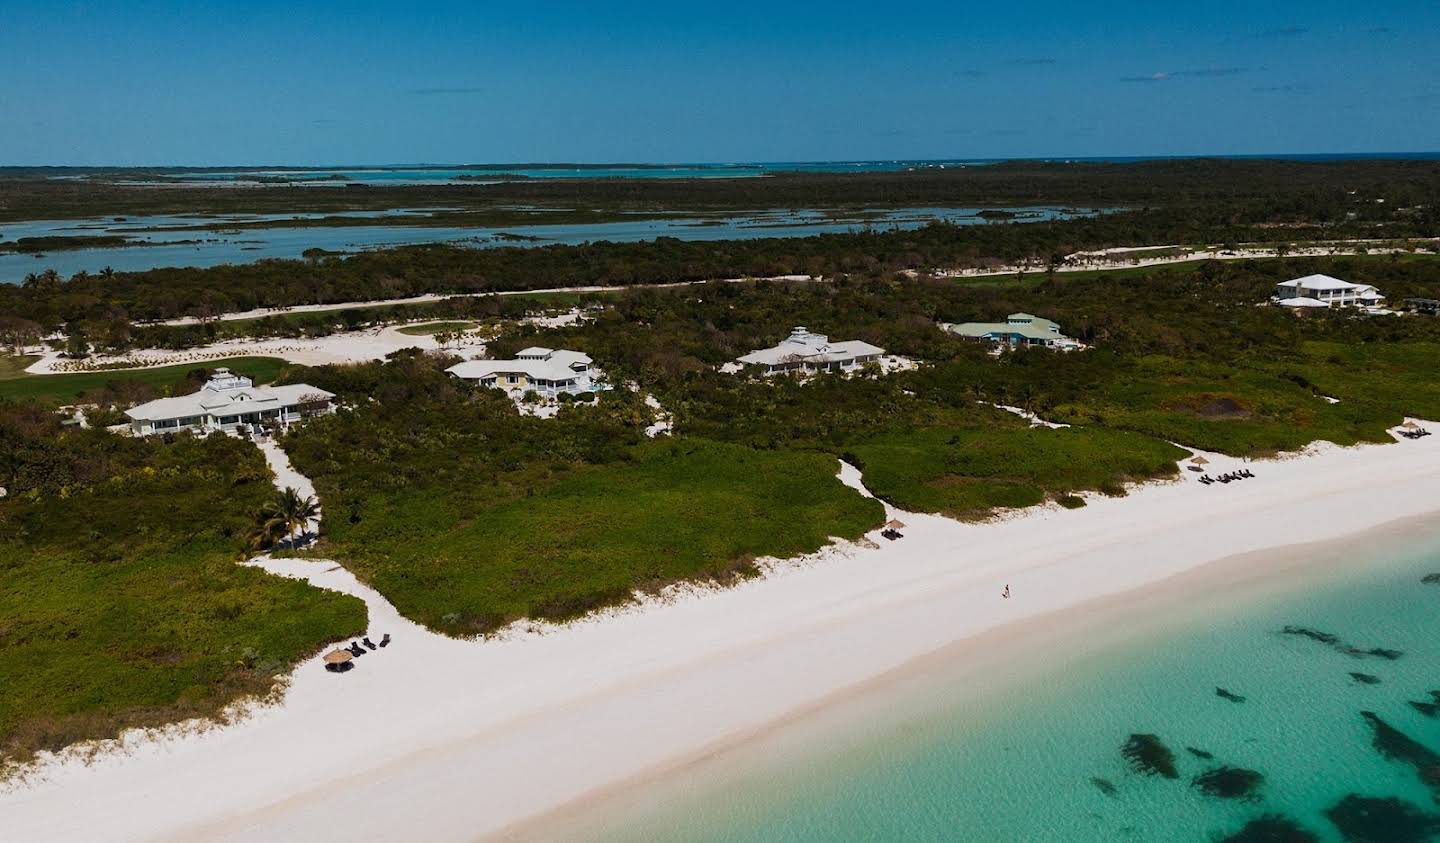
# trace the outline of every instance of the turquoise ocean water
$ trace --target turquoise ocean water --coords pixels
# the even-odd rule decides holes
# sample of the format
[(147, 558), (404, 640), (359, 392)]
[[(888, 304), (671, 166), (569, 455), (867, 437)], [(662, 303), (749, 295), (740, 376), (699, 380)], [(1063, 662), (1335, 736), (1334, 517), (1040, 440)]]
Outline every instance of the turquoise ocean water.
[[(958, 840), (1075, 841), (1205, 841), (1230, 839), (1249, 825), (1249, 840), (1440, 840), (1440, 777), (1440, 725), (1440, 665), (1440, 583), (1423, 584), (1423, 576), (1440, 571), (1440, 527), (1323, 551), (1335, 558), (1261, 586), (1231, 590), (1210, 586), (1149, 616), (1113, 619), (1124, 631), (1090, 629), (1053, 645), (1052, 657), (987, 690), (990, 677), (947, 665), (943, 652), (889, 686), (696, 764), (576, 819), (577, 834), (608, 840), (758, 841)], [(1121, 751), (1134, 734), (1152, 735), (1173, 754), (1174, 777), (1140, 771)], [(1260, 774), (1221, 773), (1210, 781), (1253, 791), (1226, 796), (1208, 792), (1195, 779), (1223, 767)]]

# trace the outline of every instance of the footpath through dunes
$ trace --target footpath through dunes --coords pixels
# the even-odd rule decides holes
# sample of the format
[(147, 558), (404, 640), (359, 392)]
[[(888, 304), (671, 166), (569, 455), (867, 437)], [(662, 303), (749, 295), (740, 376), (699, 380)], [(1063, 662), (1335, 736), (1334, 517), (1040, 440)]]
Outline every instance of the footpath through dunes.
[[(390, 647), (363, 655), (348, 674), (330, 674), (314, 659), (299, 666), (284, 702), (230, 728), (130, 746), (129, 755), (52, 763), (31, 783), (0, 794), (0, 839), (90, 840), (97, 835), (126, 840), (404, 839), (465, 840), (505, 832), (541, 840), (550, 835), (522, 823), (657, 775), (783, 723), (941, 648), (1008, 625), (1019, 634), (1035, 619), (1158, 584), (1222, 558), (1349, 536), (1393, 521), (1433, 513), (1440, 498), (1440, 447), (1432, 437), (1381, 446), (1313, 447), (1303, 456), (1249, 463), (1257, 477), (1220, 488), (1202, 485), (1187, 471), (1177, 481), (1136, 487), (1126, 498), (1093, 497), (1083, 509), (1037, 508), (983, 524), (890, 510), (904, 524), (902, 539), (838, 544), (803, 559), (765, 565), (766, 575), (723, 590), (676, 588), (633, 609), (605, 612), (562, 627), (525, 624), (492, 639), (447, 640), (412, 626), (342, 569), (319, 561), (272, 559), (257, 565), (362, 597), (371, 608), (370, 633), (393, 635)], [(1265, 557), (1251, 557), (1244, 566), (1220, 566), (1241, 585), (1266, 569)], [(983, 659), (1004, 658), (1007, 638), (990, 635)], [(859, 472), (842, 465), (840, 479), (861, 491)]]

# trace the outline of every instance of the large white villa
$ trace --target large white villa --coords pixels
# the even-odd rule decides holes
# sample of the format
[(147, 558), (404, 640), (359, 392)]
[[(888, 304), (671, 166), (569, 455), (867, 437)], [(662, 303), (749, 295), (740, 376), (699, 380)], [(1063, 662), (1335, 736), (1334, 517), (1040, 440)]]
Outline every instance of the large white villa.
[(762, 366), (766, 375), (789, 372), (851, 371), (870, 362), (877, 361), (885, 353), (884, 349), (859, 340), (831, 342), (826, 335), (812, 333), (805, 327), (797, 325), (786, 339), (774, 347), (753, 351), (736, 359), (739, 364)]
[(591, 358), (582, 352), (570, 350), (531, 347), (521, 350), (515, 359), (501, 360), (468, 360), (450, 367), (447, 371), (459, 378), (518, 394), (533, 391), (544, 397), (551, 398), (563, 393), (574, 394), (596, 391), (607, 387), (596, 382)]
[(216, 430), (231, 431), (241, 425), (256, 425), (271, 421), (287, 424), (307, 416), (332, 411), (334, 394), (307, 384), (255, 387), (251, 379), (231, 372), (226, 368), (217, 368), (200, 391), (185, 396), (157, 399), (126, 410), (133, 434), (142, 435), (188, 430), (209, 431)]
[(1315, 274), (1277, 284), (1277, 293), (1273, 299), (1277, 305), (1292, 308), (1352, 306), (1375, 306), (1383, 302), (1385, 298), (1374, 286), (1349, 282), (1323, 274)]
[(1009, 314), (1005, 322), (989, 323), (941, 323), (942, 330), (964, 338), (991, 342), (1005, 347), (1036, 346), (1062, 350), (1074, 350), (1083, 347), (1080, 342), (1062, 334), (1059, 325), (1055, 322), (1026, 313)]

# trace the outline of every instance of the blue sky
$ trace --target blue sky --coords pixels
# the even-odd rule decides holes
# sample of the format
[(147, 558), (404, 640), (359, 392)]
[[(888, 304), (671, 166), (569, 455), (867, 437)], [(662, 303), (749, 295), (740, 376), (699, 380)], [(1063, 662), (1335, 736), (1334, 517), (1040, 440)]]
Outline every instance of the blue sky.
[(292, 164), (559, 161), (708, 161), (1401, 151), (1440, 150), (1440, 2), (1100, 3), (1077, 2), (723, 3), (376, 2), (337, 0), (143, 2), (0, 0), (0, 164)]

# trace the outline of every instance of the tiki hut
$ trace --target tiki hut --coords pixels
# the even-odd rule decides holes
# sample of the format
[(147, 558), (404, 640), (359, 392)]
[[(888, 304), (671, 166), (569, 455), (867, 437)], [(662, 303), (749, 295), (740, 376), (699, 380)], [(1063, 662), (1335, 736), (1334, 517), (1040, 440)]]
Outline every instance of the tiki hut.
[(349, 663), (354, 659), (353, 655), (348, 649), (337, 649), (326, 654), (323, 659), (327, 666), (336, 666)]
[(1210, 461), (1202, 455), (1197, 455), (1190, 461), (1196, 465), (1207, 465)]
[(1420, 427), (1414, 420), (1406, 420), (1400, 427), (1404, 429), (1410, 430), (1414, 430)]
[(898, 520), (892, 519), (884, 525), (886, 528), (898, 530), (907, 527), (904, 523)]

